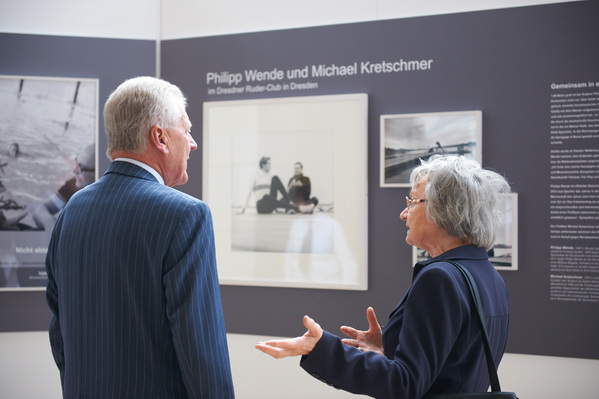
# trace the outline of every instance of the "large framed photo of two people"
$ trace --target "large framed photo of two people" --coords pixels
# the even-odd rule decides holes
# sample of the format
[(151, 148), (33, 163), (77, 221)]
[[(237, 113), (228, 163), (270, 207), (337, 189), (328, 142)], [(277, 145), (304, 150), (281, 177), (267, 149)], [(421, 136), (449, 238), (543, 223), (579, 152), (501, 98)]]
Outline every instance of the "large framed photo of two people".
[(333, 95), (209, 102), (204, 102), (203, 139), (203, 198), (212, 209), (221, 284), (359, 290), (367, 290), (367, 95), (363, 94)]

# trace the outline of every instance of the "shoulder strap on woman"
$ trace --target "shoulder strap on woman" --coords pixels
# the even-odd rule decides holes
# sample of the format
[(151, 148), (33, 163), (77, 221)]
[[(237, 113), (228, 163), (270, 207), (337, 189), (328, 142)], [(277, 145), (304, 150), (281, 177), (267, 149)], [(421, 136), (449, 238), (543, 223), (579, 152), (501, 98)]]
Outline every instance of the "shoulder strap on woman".
[(497, 392), (501, 391), (498, 376), (489, 342), (484, 313), (482, 308), (482, 304), (477, 286), (470, 272), (462, 265), (452, 260), (438, 260), (454, 265), (463, 275), (467, 283), (478, 314), (482, 332), (482, 336), (486, 357), (491, 387), (492, 392)]

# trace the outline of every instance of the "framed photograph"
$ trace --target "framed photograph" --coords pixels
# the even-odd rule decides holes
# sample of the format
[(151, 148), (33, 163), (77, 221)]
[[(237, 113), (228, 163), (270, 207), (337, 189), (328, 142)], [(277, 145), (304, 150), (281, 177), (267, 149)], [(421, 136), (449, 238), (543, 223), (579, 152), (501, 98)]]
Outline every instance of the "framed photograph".
[(367, 290), (367, 94), (349, 94), (215, 102), (205, 102), (203, 112), (203, 199), (212, 208), (219, 275), (221, 284), (359, 290)]
[(15, 76), (0, 76), (0, 290), (44, 290), (46, 285), (45, 258), (52, 230), (59, 213), (74, 192), (97, 179), (98, 93), (98, 79)]
[(472, 158), (482, 164), (482, 111), (461, 111), (455, 112), (381, 115), (380, 120), (381, 137), (380, 142), (380, 187), (410, 187), (409, 178), (411, 171), (420, 164), (420, 159), (426, 159), (434, 154), (457, 154)]
[[(495, 245), (489, 252), (489, 259), (497, 270), (515, 271), (518, 270), (518, 193), (502, 194), (502, 204), (503, 214), (502, 223), (497, 227)], [(430, 253), (413, 246), (413, 264), (431, 258)]]
[(504, 213), (503, 222), (498, 228), (496, 238), (496, 243), (494, 247), (490, 252), (490, 260), (497, 270), (505, 270), (514, 271), (518, 270), (518, 193), (511, 193), (503, 196), (503, 209)]

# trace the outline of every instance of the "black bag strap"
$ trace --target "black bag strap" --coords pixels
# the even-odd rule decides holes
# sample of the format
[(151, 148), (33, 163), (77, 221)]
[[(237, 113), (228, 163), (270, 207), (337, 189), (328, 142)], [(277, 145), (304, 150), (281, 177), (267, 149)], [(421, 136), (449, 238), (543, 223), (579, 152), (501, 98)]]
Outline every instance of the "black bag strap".
[(501, 391), (498, 376), (489, 342), (484, 312), (482, 308), (482, 304), (477, 286), (470, 272), (462, 265), (452, 260), (438, 260), (454, 265), (462, 274), (465, 278), (478, 313), (480, 323), (482, 332), (482, 336), (486, 357), (491, 389), (493, 392), (497, 392)]

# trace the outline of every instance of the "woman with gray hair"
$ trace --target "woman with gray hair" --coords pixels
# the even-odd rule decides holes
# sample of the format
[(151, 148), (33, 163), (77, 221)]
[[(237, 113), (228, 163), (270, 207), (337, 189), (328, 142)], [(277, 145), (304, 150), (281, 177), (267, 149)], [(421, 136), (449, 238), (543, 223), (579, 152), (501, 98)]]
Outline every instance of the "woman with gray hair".
[(444, 393), (487, 392), (489, 379), (476, 308), (472, 302), (468, 286), (460, 271), (448, 261), (458, 262), (472, 274), (480, 292), (493, 357), (497, 367), (505, 350), (509, 317), (507, 290), (501, 277), (489, 261), (487, 251), (492, 248), (500, 215), (497, 209), (501, 194), (510, 192), (509, 185), (504, 178), (495, 172), (482, 169), (478, 163), (460, 156), (434, 156), (413, 170), (410, 179), (412, 187), (400, 217), (407, 224), (406, 242), (428, 252), (433, 258), (415, 264), (412, 284), (391, 314), (384, 328), (380, 326), (372, 307), (367, 310), (369, 329), (363, 332), (344, 325), (340, 330), (351, 338), (342, 340), (324, 330), (308, 316), (304, 316), (304, 324), (308, 330), (303, 336), (292, 339), (261, 342), (256, 345), (258, 349), (276, 358), (302, 355), (300, 365), (312, 375), (340, 389), (379, 398), (420, 398), (426, 395)]

